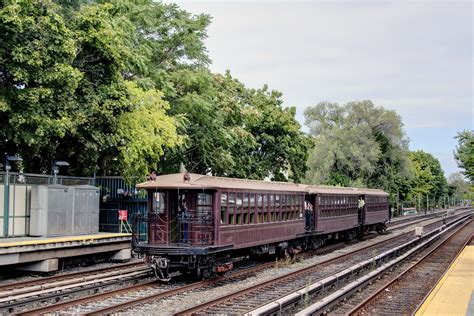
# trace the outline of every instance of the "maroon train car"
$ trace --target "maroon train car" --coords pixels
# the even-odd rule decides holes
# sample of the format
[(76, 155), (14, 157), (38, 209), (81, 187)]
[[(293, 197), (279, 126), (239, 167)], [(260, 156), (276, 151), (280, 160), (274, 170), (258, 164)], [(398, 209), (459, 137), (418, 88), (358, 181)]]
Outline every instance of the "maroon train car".
[(329, 239), (344, 239), (349, 240), (368, 231), (375, 231), (382, 232), (386, 228), (385, 224), (388, 220), (389, 215), (388, 194), (382, 190), (370, 189), (359, 189), (347, 187), (336, 187), (328, 186), (308, 185), (306, 198), (314, 207), (314, 212), (309, 215), (315, 219), (310, 222), (310, 229), (316, 233), (316, 237), (311, 240), (317, 246), (322, 244)]
[[(358, 200), (365, 197), (365, 192), (350, 188), (320, 187), (289, 183), (234, 179), (195, 174), (182, 173), (158, 176), (155, 180), (136, 185), (140, 189), (146, 189), (148, 193), (148, 213), (146, 217), (137, 217), (134, 222), (133, 247), (136, 252), (143, 255), (145, 260), (154, 270), (158, 278), (168, 280), (171, 271), (192, 272), (201, 278), (232, 269), (235, 258), (250, 255), (279, 254), (297, 253), (303, 249), (319, 247), (326, 239), (343, 237), (351, 238), (359, 231), (363, 230), (362, 209), (358, 207)], [(141, 238), (146, 226), (147, 235)], [(386, 220), (381, 220), (378, 224), (384, 224)]]
[(365, 230), (374, 230), (378, 232), (382, 232), (386, 229), (385, 224), (389, 218), (389, 212), (388, 193), (381, 190), (371, 189), (361, 189), (360, 191), (365, 201), (365, 204), (363, 210), (363, 216), (362, 221)]

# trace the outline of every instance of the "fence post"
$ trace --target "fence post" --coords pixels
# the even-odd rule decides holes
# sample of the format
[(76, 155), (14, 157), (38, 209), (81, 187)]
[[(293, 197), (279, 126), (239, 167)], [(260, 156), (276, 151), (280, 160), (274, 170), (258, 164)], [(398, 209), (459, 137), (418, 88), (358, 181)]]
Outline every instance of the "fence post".
[(3, 237), (6, 238), (8, 237), (9, 223), (9, 173), (10, 167), (7, 162), (5, 167), (5, 171), (4, 188), (4, 212), (3, 233)]

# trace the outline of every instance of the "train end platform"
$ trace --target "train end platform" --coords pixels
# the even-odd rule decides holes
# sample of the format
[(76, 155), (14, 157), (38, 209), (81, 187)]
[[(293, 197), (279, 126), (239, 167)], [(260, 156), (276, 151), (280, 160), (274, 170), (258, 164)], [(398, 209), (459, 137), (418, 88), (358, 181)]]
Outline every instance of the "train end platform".
[(433, 289), (415, 314), (416, 316), (441, 315), (474, 315), (474, 243), (471, 237), (471, 243), (465, 247), (451, 265), (448, 270)]
[(0, 239), (0, 267), (5, 268), (41, 272), (50, 272), (58, 270), (59, 266), (59, 261), (62, 260), (76, 257), (80, 258), (98, 256), (109, 256), (112, 260), (125, 261), (131, 258), (131, 234), (119, 233), (96, 233), (96, 234), (56, 237), (28, 237)]

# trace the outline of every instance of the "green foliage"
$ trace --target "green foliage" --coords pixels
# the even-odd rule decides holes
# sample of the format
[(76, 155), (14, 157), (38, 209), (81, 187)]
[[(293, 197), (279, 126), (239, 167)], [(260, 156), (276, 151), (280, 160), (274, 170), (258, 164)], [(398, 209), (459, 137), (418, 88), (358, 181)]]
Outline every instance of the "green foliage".
[(465, 170), (461, 172), (470, 180), (470, 182), (474, 184), (474, 131), (469, 131), (465, 130), (465, 131), (459, 133), (456, 137), (458, 140), (458, 146), (455, 151), (454, 156), (458, 163), (458, 167)]
[(52, 3), (45, 1), (40, 5), (34, 1), (6, 1), (0, 9), (0, 74), (0, 85), (1, 105), (0, 120), (4, 123), (1, 132), (0, 146), (7, 150), (15, 150), (15, 146), (40, 147), (45, 146), (50, 148), (50, 138), (64, 137), (68, 130), (76, 126), (74, 119), (69, 115), (74, 106), (74, 101), (72, 97), (82, 77), (81, 72), (69, 65), (75, 56), (76, 48), (72, 33), (65, 25), (56, 8)]
[(448, 178), (448, 195), (454, 197), (458, 200), (470, 200), (474, 201), (474, 185), (470, 185), (460, 173), (452, 173)]
[(406, 157), (408, 141), (405, 136), (401, 119), (396, 112), (377, 107), (370, 101), (361, 101), (359, 102), (350, 102), (342, 106), (335, 103), (328, 103), (324, 102), (305, 110), (305, 122), (313, 136), (314, 146), (309, 155), (308, 164), (309, 170), (306, 175), (306, 181), (310, 183), (349, 186), (349, 185), (382, 188), (393, 193), (407, 194), (409, 189), (406, 185), (406, 180), (410, 177), (408, 161)]
[(184, 117), (183, 134), (188, 135), (185, 144), (168, 154), (162, 171), (170, 172), (178, 170), (180, 162), (184, 163), (188, 171), (203, 173), (211, 173), (215, 175), (256, 179), (262, 179), (271, 175), (274, 179), (286, 181), (287, 179), (300, 180), (305, 171), (305, 164), (308, 142), (295, 118), (295, 111), (291, 108), (286, 109), (282, 107), (281, 94), (275, 91), (270, 91), (265, 87), (259, 90), (247, 89), (228, 73), (224, 75), (214, 75), (204, 69), (182, 70), (173, 73), (172, 81), (177, 93), (169, 99), (172, 106), (171, 113)]
[(121, 115), (118, 124), (119, 129), (118, 136), (119, 137), (118, 156), (120, 164), (120, 170), (123, 170), (122, 175), (127, 178), (138, 175), (143, 175), (151, 170), (156, 169), (160, 157), (163, 156), (165, 148), (172, 148), (179, 142), (175, 127), (176, 121), (165, 113), (169, 108), (169, 104), (162, 100), (162, 94), (155, 90), (151, 90), (145, 91), (139, 88), (133, 83), (129, 83), (128, 88), (130, 96), (130, 101), (134, 110)]
[(413, 167), (414, 176), (410, 181), (411, 191), (413, 195), (419, 197), (428, 196), (432, 198), (438, 199), (447, 192), (447, 182), (444, 176), (444, 173), (438, 160), (430, 154), (419, 150), (409, 154), (409, 158)]
[[(136, 91), (122, 78), (134, 57), (135, 28), (131, 22), (116, 16), (114, 6), (109, 4), (74, 6), (72, 10), (64, 10), (50, 1), (27, 0), (23, 1), (6, 1), (0, 10), (0, 33), (2, 45), (0, 49), (0, 109), (0, 121), (7, 127), (1, 131), (0, 147), (3, 151), (19, 153), (25, 158), (25, 169), (34, 172), (47, 172), (52, 159), (68, 160), (71, 165), (69, 173), (83, 175), (101, 170), (105, 174), (110, 173), (113, 165), (127, 167), (125, 174), (144, 173), (142, 160), (133, 166), (125, 155), (119, 155), (126, 148), (137, 147), (127, 136), (134, 135), (134, 128), (123, 124), (125, 115), (134, 123), (138, 115), (146, 121), (149, 113), (158, 114), (167, 123), (170, 119), (163, 115), (166, 107), (156, 102), (149, 102), (158, 106), (155, 110), (144, 111), (142, 107), (136, 105)], [(161, 128), (148, 144), (155, 150), (161, 145), (169, 147), (176, 129), (172, 124), (162, 124), (170, 130), (164, 132)], [(148, 154), (142, 159), (149, 161), (158, 160), (163, 151), (156, 150), (153, 158)], [(130, 128), (129, 134), (124, 134), (123, 127)], [(155, 137), (164, 137), (160, 143)]]

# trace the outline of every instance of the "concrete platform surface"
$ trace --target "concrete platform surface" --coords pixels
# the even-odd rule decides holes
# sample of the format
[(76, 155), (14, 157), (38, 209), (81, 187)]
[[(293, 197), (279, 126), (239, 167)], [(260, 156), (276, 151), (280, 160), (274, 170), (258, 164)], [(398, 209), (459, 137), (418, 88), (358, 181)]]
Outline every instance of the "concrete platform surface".
[(60, 243), (78, 241), (84, 241), (98, 239), (112, 238), (127, 237), (131, 237), (131, 234), (123, 233), (99, 233), (95, 234), (81, 235), (72, 236), (50, 237), (29, 237), (7, 238), (0, 238), (0, 248), (4, 248), (21, 246), (36, 245), (41, 245), (55, 243)]
[(474, 246), (470, 245), (465, 247), (456, 259), (451, 265), (449, 269), (429, 295), (416, 313), (416, 315), (474, 315)]
[(18, 265), (18, 269), (47, 272), (57, 270), (57, 260), (70, 257), (91, 256), (102, 253), (110, 253), (113, 260), (128, 260), (131, 256), (131, 234), (117, 233), (97, 233), (97, 234), (57, 237), (29, 237), (0, 239), (0, 266)]

